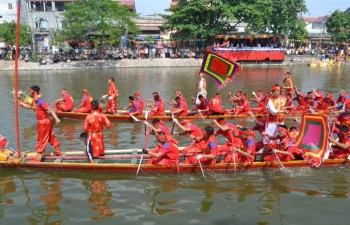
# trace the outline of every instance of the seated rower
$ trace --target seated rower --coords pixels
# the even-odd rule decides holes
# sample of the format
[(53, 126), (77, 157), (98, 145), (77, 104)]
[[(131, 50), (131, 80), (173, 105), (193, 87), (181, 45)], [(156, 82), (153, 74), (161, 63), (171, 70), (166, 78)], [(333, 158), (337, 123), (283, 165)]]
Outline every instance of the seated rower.
[(214, 128), (209, 126), (205, 128), (204, 135), (201, 137), (194, 138), (198, 141), (204, 141), (205, 143), (205, 148), (202, 153), (202, 154), (195, 155), (187, 157), (183, 163), (184, 164), (189, 164), (198, 165), (199, 163), (208, 165), (212, 165), (216, 164), (216, 159), (218, 152), (218, 147), (214, 134)]
[(149, 116), (164, 116), (165, 114), (165, 105), (163, 101), (158, 94), (154, 94), (153, 98), (154, 100), (154, 104), (150, 105), (148, 105), (148, 109), (150, 110)]
[(220, 118), (216, 120), (213, 120), (213, 125), (215, 125), (220, 129), (213, 134), (216, 136), (221, 134), (225, 137), (227, 141), (224, 145), (220, 145), (219, 148), (219, 152), (223, 152), (230, 151), (231, 147), (234, 146), (238, 148), (240, 148), (242, 145), (242, 141), (239, 137), (239, 131), (237, 127), (233, 124), (232, 123), (228, 123), (225, 118)]
[(195, 112), (197, 112), (203, 115), (210, 115), (209, 104), (209, 103), (206, 98), (202, 95), (200, 94), (199, 96), (198, 94), (198, 98), (199, 104), (196, 104), (194, 109), (192, 110)]
[(56, 109), (57, 112), (71, 112), (74, 106), (74, 101), (72, 97), (67, 90), (68, 89), (62, 89), (61, 92), (62, 97), (54, 101), (53, 104), (54, 107), (52, 108)]
[(139, 92), (135, 92), (134, 94), (134, 98), (137, 103), (138, 103), (140, 107), (140, 112), (139, 110), (140, 114), (139, 115), (141, 116), (143, 112), (144, 108), (144, 102), (142, 98), (143, 97), (141, 97)]
[(349, 128), (346, 126), (344, 125), (339, 128), (338, 137), (339, 137), (339, 141), (334, 140), (334, 138), (333, 137), (329, 137), (329, 141), (330, 141), (335, 144), (333, 151), (329, 156), (330, 159), (344, 159), (348, 158), (350, 151), (350, 137)]
[(144, 124), (150, 128), (151, 129), (147, 132), (150, 134), (156, 135), (161, 132), (164, 132), (167, 138), (167, 140), (172, 142), (176, 144), (178, 144), (178, 141), (174, 138), (172, 136), (169, 129), (164, 122), (157, 118), (156, 118), (152, 120), (152, 125), (147, 122), (149, 121), (144, 121)]
[(194, 124), (193, 124), (191, 120), (183, 120), (180, 124), (179, 122), (176, 118), (174, 121), (177, 126), (183, 131), (178, 134), (183, 135), (189, 134), (190, 135), (190, 139), (194, 140), (193, 141), (191, 145), (183, 149), (183, 153), (197, 152), (201, 152), (205, 149), (206, 145), (205, 140), (200, 138), (203, 137), (203, 133), (201, 129), (197, 126)]
[(350, 103), (347, 103), (345, 106), (345, 111), (338, 115), (336, 118), (335, 126), (336, 126), (333, 131), (334, 133), (338, 133), (339, 132), (339, 128), (344, 125), (350, 128)]
[(240, 98), (241, 98), (238, 106), (236, 106), (233, 110), (235, 115), (247, 114), (247, 113), (251, 111), (250, 104), (248, 98), (246, 94), (241, 94)]
[(256, 146), (255, 144), (254, 137), (257, 135), (251, 130), (246, 129), (248, 128), (241, 128), (239, 132), (240, 136), (243, 141), (242, 147), (238, 147), (232, 146), (230, 150), (231, 154), (227, 154), (225, 158), (222, 162), (227, 163), (233, 163), (231, 162), (240, 163), (245, 163), (252, 164), (255, 159)]
[(222, 105), (222, 101), (221, 97), (219, 93), (215, 93), (215, 96), (210, 100), (209, 105), (209, 110), (210, 108), (211, 115), (221, 115), (228, 114), (228, 111), (223, 108)]
[(188, 108), (186, 103), (182, 101), (180, 96), (178, 96), (175, 98), (175, 102), (171, 102), (171, 108), (170, 113), (177, 117), (180, 116), (187, 116), (188, 114)]
[(123, 110), (129, 109), (128, 112), (126, 112), (127, 115), (138, 116), (138, 115), (142, 115), (142, 109), (137, 101), (136, 102), (133, 96), (129, 96), (129, 106), (122, 109), (125, 109)]
[(178, 170), (179, 158), (179, 150), (177, 146), (173, 143), (168, 141), (164, 132), (159, 132), (156, 136), (159, 143), (156, 147), (150, 150), (142, 149), (143, 154), (149, 154), (152, 158), (147, 162), (144, 164), (151, 164), (159, 166), (176, 166)]
[(284, 125), (279, 125), (278, 128), (278, 132), (277, 136), (273, 137), (265, 133), (262, 134), (270, 140), (275, 140), (275, 145), (269, 145), (267, 151), (266, 149), (263, 153), (263, 157), (264, 161), (276, 161), (278, 156), (280, 161), (288, 161), (296, 159), (294, 158), (301, 159), (303, 158), (303, 151), (295, 146), (293, 145), (293, 141), (290, 139), (288, 131), (288, 127)]
[(87, 89), (83, 89), (83, 96), (80, 105), (76, 107), (73, 111), (79, 113), (90, 113), (92, 109), (91, 107), (91, 103), (93, 100), (93, 99), (90, 93)]

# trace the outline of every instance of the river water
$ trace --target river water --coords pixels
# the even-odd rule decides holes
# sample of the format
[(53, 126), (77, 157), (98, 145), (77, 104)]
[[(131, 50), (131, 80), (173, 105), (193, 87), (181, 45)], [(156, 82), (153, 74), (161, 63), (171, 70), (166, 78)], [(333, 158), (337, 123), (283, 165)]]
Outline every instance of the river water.
[[(0, 224), (142, 224), (146, 225), (159, 224), (255, 224), (259, 225), (272, 224), (348, 224), (350, 168), (346, 166), (319, 168), (303, 168), (287, 170), (241, 171), (229, 173), (211, 173), (207, 171), (204, 179), (200, 173), (180, 174), (148, 174), (141, 172), (137, 178), (132, 174), (85, 172), (33, 171), (0, 169)], [(83, 89), (88, 89), (96, 99), (106, 93), (108, 77), (114, 77), (120, 94), (118, 99), (120, 107), (126, 106), (128, 96), (138, 90), (145, 99), (150, 98), (153, 91), (158, 91), (167, 103), (174, 98), (176, 90), (181, 90), (188, 99), (195, 95), (194, 90), (197, 80), (198, 68), (139, 68), (137, 69), (109, 69), (70, 71), (36, 71), (20, 72), (19, 87), (26, 91), (32, 85), (40, 85), (45, 100), (50, 103), (60, 97), (60, 90), (65, 87), (71, 92), (76, 104), (79, 104)], [(348, 66), (330, 68), (312, 68), (306, 67), (244, 68), (240, 74), (220, 92), (224, 99), (229, 91), (242, 90), (248, 94), (259, 89), (266, 91), (276, 83), (282, 83), (284, 71), (291, 71), (297, 86), (305, 92), (313, 88), (336, 93), (342, 89), (349, 91), (350, 70)], [(140, 148), (144, 143), (143, 124), (131, 122), (113, 122), (111, 129), (105, 132), (106, 149)], [(10, 147), (15, 148), (14, 107), (11, 94), (13, 83), (13, 73), (0, 71), (0, 78), (0, 133), (10, 139)], [(83, 129), (83, 121), (63, 119), (59, 125), (55, 125), (55, 131), (61, 143), (62, 151), (69, 151), (81, 149), (78, 136)], [(34, 151), (36, 140), (36, 121), (34, 113), (28, 110), (20, 109), (21, 151)], [(218, 90), (214, 82), (207, 78), (209, 98)], [(190, 142), (184, 137), (180, 137), (180, 145), (184, 146)], [(149, 147), (155, 146), (155, 140), (150, 140)], [(198, 125), (205, 126), (207, 122), (197, 121)], [(250, 126), (251, 121), (246, 121), (245, 125)], [(46, 151), (54, 151), (49, 146)]]

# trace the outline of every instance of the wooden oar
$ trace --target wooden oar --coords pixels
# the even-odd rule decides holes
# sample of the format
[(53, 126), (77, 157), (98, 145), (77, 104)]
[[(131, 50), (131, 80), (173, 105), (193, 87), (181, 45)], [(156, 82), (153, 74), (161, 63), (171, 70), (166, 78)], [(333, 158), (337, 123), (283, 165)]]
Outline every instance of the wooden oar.
[(173, 134), (174, 130), (176, 117), (175, 119), (174, 114), (173, 112), (172, 114), (172, 118), (173, 124), (172, 125), (171, 134)]
[[(141, 158), (139, 162), (138, 168), (136, 173), (136, 177), (137, 176), (140, 170), (142, 162), (144, 155), (143, 153), (141, 156)], [(147, 145), (150, 133), (149, 132), (146, 136), (145, 141), (143, 147), (143, 149), (146, 149), (147, 147)]]
[[(205, 178), (204, 170), (200, 160), (200, 158), (197, 158), (198, 162), (200, 166), (201, 171), (204, 178)], [(198, 157), (198, 156), (197, 156)]]
[(201, 114), (201, 110), (198, 110), (198, 112), (204, 122), (206, 120), (202, 113)]
[(234, 167), (234, 173), (236, 173), (236, 156), (235, 151), (233, 151), (233, 155)]
[(140, 122), (140, 120), (133, 115), (131, 113), (130, 116), (135, 122)]

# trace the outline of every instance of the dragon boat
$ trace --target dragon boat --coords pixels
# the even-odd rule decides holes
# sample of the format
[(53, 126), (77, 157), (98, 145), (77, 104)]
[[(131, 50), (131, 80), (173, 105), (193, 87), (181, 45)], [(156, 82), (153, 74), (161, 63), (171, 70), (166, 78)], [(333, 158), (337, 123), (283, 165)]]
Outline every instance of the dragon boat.
[[(248, 118), (250, 114), (242, 114), (234, 115), (236, 114), (214, 115), (202, 115), (198, 114), (185, 116), (175, 117), (178, 119), (205, 120), (211, 120), (220, 118), (233, 119), (241, 119)], [(145, 112), (142, 116), (136, 116), (132, 117), (126, 114), (121, 110), (120, 110), (118, 114), (105, 114), (107, 118), (111, 120), (132, 121), (136, 119), (139, 120), (146, 120)], [(55, 112), (59, 118), (74, 119), (84, 119), (89, 113), (66, 112)], [(170, 111), (166, 111), (166, 114), (163, 116), (147, 116), (147, 120), (151, 120), (157, 118), (164, 121), (169, 121), (173, 119), (172, 115), (171, 115)], [(297, 113), (285, 113), (284, 116), (286, 118), (290, 118), (301, 117), (304, 113), (299, 112)], [(255, 117), (259, 116), (266, 117), (268, 116), (267, 112), (266, 114), (254, 114)], [(320, 112), (316, 112), (316, 114), (321, 115), (326, 115), (329, 113)], [(334, 113), (339, 114), (340, 111), (334, 111)]]
[[(130, 149), (126, 150), (106, 150), (106, 155), (95, 161), (94, 163), (90, 163), (84, 151), (76, 151), (66, 152), (60, 156), (56, 156), (53, 154), (44, 154), (41, 163), (30, 162), (36, 157), (36, 152), (26, 152), (22, 153), (20, 158), (10, 158), (0, 161), (0, 168), (15, 168), (20, 169), (43, 170), (72, 171), (101, 171), (126, 172), (135, 173), (140, 169), (140, 173), (157, 172), (181, 173), (184, 172), (199, 172), (203, 169), (205, 172), (216, 171), (232, 171), (239, 170), (262, 169), (276, 169), (284, 167), (288, 168), (303, 167), (309, 167), (310, 165), (307, 161), (301, 160), (295, 160), (287, 162), (280, 162), (276, 161), (272, 162), (262, 162), (256, 161), (251, 164), (245, 163), (217, 163), (213, 165), (202, 165), (202, 168), (198, 165), (183, 165), (180, 163), (178, 167), (175, 166), (171, 167), (159, 166), (148, 164), (140, 164), (140, 160), (145, 163), (150, 157), (147, 155), (142, 155), (141, 149)], [(322, 162), (322, 166), (332, 166), (350, 164), (350, 160), (344, 159), (327, 159)], [(180, 162), (188, 155), (180, 154)], [(218, 155), (217, 161), (220, 161), (225, 155)]]

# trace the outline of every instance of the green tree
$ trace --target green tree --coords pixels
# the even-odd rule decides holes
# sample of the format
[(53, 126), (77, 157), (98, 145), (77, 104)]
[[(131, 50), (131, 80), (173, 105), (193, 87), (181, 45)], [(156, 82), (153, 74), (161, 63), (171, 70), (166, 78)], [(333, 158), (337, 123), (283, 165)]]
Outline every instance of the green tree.
[(292, 32), (296, 32), (295, 24), (304, 31), (306, 31), (305, 26), (298, 16), (298, 12), (302, 11), (306, 11), (304, 0), (180, 0), (175, 8), (174, 7), (166, 10), (172, 13), (169, 15), (161, 15), (168, 21), (164, 28), (173, 31), (173, 39), (178, 40), (187, 39), (194, 36), (200, 37), (206, 39), (210, 39), (216, 34), (226, 34), (235, 31), (238, 24), (245, 22), (247, 25), (247, 31), (262, 33), (267, 32), (271, 32), (277, 34), (281, 34), (289, 36)]
[[(2, 41), (11, 45), (14, 45), (16, 41), (16, 23), (14, 22), (5, 22), (1, 24), (0, 25), (0, 41)], [(20, 28), (20, 46), (29, 46), (30, 44), (30, 28), (26, 25), (21, 25)]]
[(99, 37), (99, 44), (111, 44), (111, 40), (114, 42), (120, 42), (120, 36), (126, 33), (139, 34), (139, 29), (132, 20), (137, 17), (136, 13), (130, 11), (128, 7), (124, 5), (122, 5), (118, 2), (110, 0), (78, 0), (78, 1), (66, 4), (67, 8), (67, 11), (63, 13), (64, 17), (63, 22), (63, 28), (60, 34), (62, 39), (68, 40), (70, 39), (78, 41), (87, 40), (92, 36)]
[(326, 24), (327, 32), (331, 34), (332, 34), (332, 41), (335, 43), (341, 43), (345, 42), (346, 43), (350, 42), (350, 13), (343, 12), (336, 10), (327, 21)]

